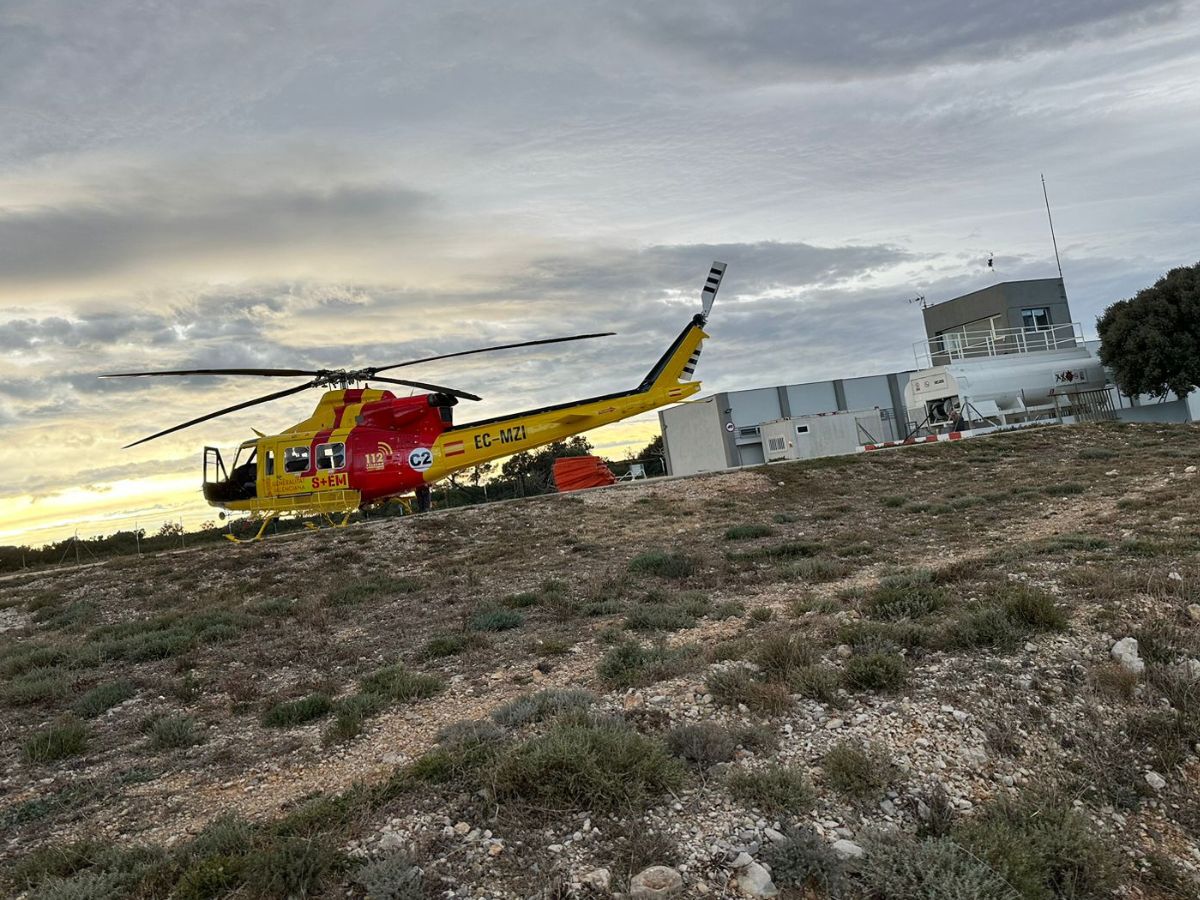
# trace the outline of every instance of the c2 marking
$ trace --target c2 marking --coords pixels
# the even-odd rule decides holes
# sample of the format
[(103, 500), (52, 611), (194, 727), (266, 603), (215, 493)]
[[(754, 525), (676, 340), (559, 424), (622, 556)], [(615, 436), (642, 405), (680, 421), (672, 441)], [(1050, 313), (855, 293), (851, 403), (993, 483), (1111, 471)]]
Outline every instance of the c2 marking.
[(427, 448), (421, 447), (412, 449), (408, 455), (408, 462), (411, 468), (417, 471), (426, 471), (432, 466), (433, 458), (431, 451)]

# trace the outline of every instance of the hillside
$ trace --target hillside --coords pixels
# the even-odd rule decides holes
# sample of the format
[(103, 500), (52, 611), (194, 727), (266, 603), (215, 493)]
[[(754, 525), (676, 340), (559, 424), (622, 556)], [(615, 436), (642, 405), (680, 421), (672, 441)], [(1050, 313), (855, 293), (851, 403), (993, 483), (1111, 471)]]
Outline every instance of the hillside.
[[(1200, 897), (1200, 428), (1179, 426), (1044, 428), (982, 439), (506, 503), (46, 573), (0, 583), (0, 721), (3, 732), (0, 825), (6, 893), (43, 897), (567, 897), (625, 892), (630, 876), (653, 864), (673, 867), (692, 896), (977, 897)], [(1137, 658), (1112, 659), (1114, 642), (1137, 638)]]

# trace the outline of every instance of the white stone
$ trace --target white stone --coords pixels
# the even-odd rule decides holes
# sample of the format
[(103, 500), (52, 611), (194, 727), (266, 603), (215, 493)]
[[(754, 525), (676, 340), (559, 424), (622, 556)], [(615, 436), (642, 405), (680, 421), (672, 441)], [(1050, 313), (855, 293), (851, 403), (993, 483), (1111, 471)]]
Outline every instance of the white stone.
[(842, 728), (844, 725), (844, 720), (840, 718), (834, 718), (827, 721), (824, 727), (830, 730), (834, 730)]
[(774, 843), (782, 843), (786, 841), (786, 836), (782, 833), (775, 829), (769, 827), (764, 830), (764, 834), (767, 839)]
[(841, 644), (836, 647), (836, 655), (842, 659), (847, 659), (851, 657), (853, 653), (852, 647), (847, 644)]
[(454, 832), (462, 836), (464, 836), (471, 831), (471, 826), (464, 821), (460, 821), (453, 828)]
[(1193, 474), (1197, 472), (1197, 465), (1190, 465), (1184, 468), (1184, 472), (1188, 474)]
[(779, 891), (773, 882), (769, 872), (760, 864), (751, 861), (751, 864), (741, 869), (737, 877), (737, 887), (743, 896), (753, 898), (772, 898), (778, 896)]
[(1148, 785), (1155, 791), (1162, 791), (1166, 786), (1166, 782), (1164, 778), (1153, 770), (1145, 774), (1145, 779)]
[(1146, 667), (1138, 654), (1138, 643), (1136, 638), (1127, 637), (1119, 640), (1114, 644), (1111, 650), (1111, 657), (1130, 673), (1140, 675)]
[(630, 883), (629, 897), (633, 900), (656, 900), (680, 895), (683, 888), (683, 879), (679, 872), (667, 866), (652, 866), (635, 875)]
[(607, 891), (609, 889), (611, 880), (611, 872), (606, 868), (598, 868), (582, 876), (581, 883), (599, 890)]
[(864, 849), (858, 844), (853, 841), (846, 839), (840, 839), (832, 844), (832, 849), (840, 856), (845, 859), (854, 858), (861, 858), (865, 853)]
[(1187, 609), (1187, 613), (1190, 619), (1195, 622), (1200, 622), (1200, 604), (1193, 603), (1188, 605)]
[(1188, 680), (1193, 682), (1200, 681), (1200, 660), (1194, 659), (1186, 659), (1179, 667), (1181, 674)]
[(378, 844), (378, 849), (382, 851), (394, 851), (399, 850), (405, 845), (402, 836), (394, 831), (384, 831), (381, 835)]
[(1180, 573), (1176, 571), (1173, 571), (1168, 574), (1168, 580), (1177, 581), (1182, 581), (1183, 579)]
[(731, 864), (731, 867), (737, 869), (743, 868), (750, 865), (753, 861), (752, 857), (747, 853), (743, 851), (738, 854)]

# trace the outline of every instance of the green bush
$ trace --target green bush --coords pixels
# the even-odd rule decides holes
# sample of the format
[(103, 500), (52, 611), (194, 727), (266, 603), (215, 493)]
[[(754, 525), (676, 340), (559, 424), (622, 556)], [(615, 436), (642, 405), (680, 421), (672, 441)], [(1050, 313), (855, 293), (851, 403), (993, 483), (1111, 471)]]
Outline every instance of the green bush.
[(123, 679), (99, 685), (91, 689), (78, 698), (73, 705), (73, 711), (82, 717), (89, 718), (95, 717), (130, 698), (136, 694), (137, 688), (131, 681)]
[(22, 644), (11, 644), (0, 650), (0, 677), (11, 678), (21, 675), (31, 670), (53, 666), (64, 661), (68, 655), (61, 647), (27, 643)]
[(733, 757), (738, 743), (735, 736), (726, 729), (714, 723), (702, 723), (698, 724), (677, 726), (666, 733), (666, 744), (672, 754), (700, 768), (706, 768), (717, 763), (728, 761)]
[(729, 527), (724, 534), (725, 539), (731, 541), (744, 540), (765, 537), (774, 534), (774, 529), (768, 525), (760, 524), (743, 524)]
[(261, 718), (264, 727), (287, 728), (305, 724), (327, 715), (333, 707), (331, 697), (322, 693), (316, 693), (296, 700), (278, 703), (266, 710)]
[(944, 627), (940, 642), (948, 649), (990, 647), (1006, 653), (1016, 648), (1026, 632), (1016, 626), (1004, 608), (994, 605), (965, 609)]
[(680, 629), (694, 627), (697, 618), (682, 605), (665, 603), (643, 603), (633, 607), (627, 612), (624, 623), (624, 629), (638, 631), (674, 631)]
[(77, 720), (67, 719), (36, 733), (22, 744), (22, 755), (26, 761), (36, 763), (53, 762), (81, 754), (86, 750), (88, 737), (86, 727)]
[(984, 861), (1022, 897), (1031, 900), (1078, 899), (1108, 897), (1117, 883), (1119, 851), (1091, 833), (1087, 818), (1072, 808), (1068, 800), (1027, 795), (1016, 801), (998, 801), (986, 806), (979, 815), (955, 829), (954, 836), (959, 844)]
[(56, 668), (38, 668), (30, 671), (14, 679), (0, 690), (0, 702), (12, 706), (24, 706), (47, 703), (65, 698), (70, 694), (70, 682), (64, 672)]
[(394, 853), (387, 856), (371, 860), (359, 866), (354, 872), (351, 880), (364, 890), (365, 900), (423, 900), (425, 895), (421, 871), (404, 853)]
[(916, 897), (925, 900), (1017, 900), (1018, 896), (995, 871), (953, 840), (945, 837), (917, 841), (900, 834), (879, 835), (866, 841), (866, 854), (856, 867), (858, 876), (872, 898), (879, 900), (909, 900)]
[(1056, 604), (1054, 599), (1049, 593), (1015, 583), (1006, 587), (1000, 594), (1000, 599), (1006, 612), (1011, 620), (1018, 625), (1034, 631), (1065, 631), (1068, 623), (1066, 615)]
[(753, 677), (745, 668), (737, 667), (715, 671), (706, 678), (706, 689), (718, 703), (736, 708), (740, 704), (751, 710), (769, 715), (782, 714), (791, 708), (793, 703), (790, 691), (786, 685), (761, 681)]
[(539, 593), (529, 592), (525, 592), (505, 596), (500, 603), (506, 607), (512, 609), (518, 609), (531, 607), (540, 604), (542, 598)]
[(197, 733), (195, 720), (190, 716), (168, 715), (152, 719), (147, 725), (146, 732), (150, 740), (151, 749), (160, 750), (184, 748), (200, 742), (201, 736)]
[(857, 621), (841, 625), (837, 631), (837, 641), (850, 645), (856, 652), (895, 652), (901, 648), (911, 650), (920, 647), (931, 647), (940, 642), (937, 632), (929, 626), (907, 621), (889, 622)]
[(491, 718), (500, 725), (514, 727), (545, 720), (561, 713), (586, 710), (594, 704), (596, 697), (586, 690), (552, 688), (529, 694), (522, 695), (492, 711)]
[(1072, 482), (1066, 482), (1062, 483), (1056, 483), (1047, 485), (1042, 488), (1042, 492), (1049, 496), (1058, 496), (1075, 495), (1083, 493), (1086, 489), (1084, 485)]
[(246, 861), (246, 883), (251, 896), (284, 900), (306, 896), (316, 891), (325, 877), (334, 871), (341, 857), (327, 838), (319, 836), (314, 838), (292, 837), (275, 840), (255, 848)]
[(822, 664), (800, 667), (792, 671), (788, 677), (787, 684), (792, 693), (830, 705), (841, 705), (837, 692), (840, 685), (840, 677), (838, 671), (832, 667)]
[(768, 681), (788, 682), (795, 671), (813, 664), (818, 660), (817, 650), (809, 639), (804, 635), (799, 633), (780, 632), (768, 636), (761, 641), (752, 655), (752, 659), (760, 668), (764, 676)]
[(498, 632), (517, 628), (524, 624), (524, 615), (512, 610), (489, 610), (480, 612), (471, 619), (470, 627), (475, 631)]
[(891, 653), (876, 652), (860, 656), (854, 656), (848, 661), (843, 674), (844, 685), (851, 690), (872, 690), (883, 691), (896, 690), (905, 685), (908, 677), (908, 667), (900, 657)]
[(766, 844), (760, 859), (770, 867), (772, 879), (778, 887), (799, 889), (809, 892), (819, 892), (818, 896), (839, 897), (846, 883), (846, 864), (824, 839), (810, 826), (799, 826), (785, 830), (785, 840)]
[(322, 736), (322, 741), (326, 746), (351, 740), (362, 732), (364, 722), (381, 711), (385, 707), (387, 700), (382, 695), (371, 693), (359, 693), (337, 701), (333, 705), (334, 720), (326, 729)]
[(629, 571), (638, 574), (648, 574), (670, 579), (686, 579), (695, 573), (697, 567), (694, 559), (682, 553), (667, 553), (660, 551), (655, 551), (642, 554), (634, 558), (629, 565)]
[(830, 581), (845, 577), (851, 570), (851, 566), (839, 560), (822, 557), (813, 557), (788, 563), (781, 572), (784, 578), (811, 583)]
[(874, 799), (896, 780), (899, 771), (891, 760), (883, 751), (871, 748), (865, 749), (843, 741), (825, 753), (822, 763), (826, 779), (832, 788), (840, 794), (852, 800), (863, 801)]
[(498, 762), (493, 774), (493, 787), (498, 801), (517, 803), (542, 810), (567, 809), (605, 812), (638, 809), (653, 798), (679, 787), (683, 779), (683, 770), (661, 744), (624, 725), (608, 721), (558, 722), (543, 736), (534, 738), (515, 748)]
[(428, 641), (422, 651), (422, 655), (429, 659), (446, 657), (456, 655), (469, 650), (486, 648), (490, 645), (487, 638), (482, 635), (473, 633), (456, 633), (435, 636)]
[(891, 621), (903, 619), (918, 619), (940, 609), (947, 601), (945, 589), (935, 583), (934, 574), (928, 570), (917, 570), (913, 572), (882, 578), (878, 587), (868, 596), (864, 609), (866, 613), (873, 618)]
[(744, 605), (739, 601), (724, 601), (717, 604), (711, 611), (711, 618), (715, 620), (723, 620), (729, 618), (737, 618), (742, 616), (745, 612)]
[(645, 646), (635, 641), (625, 641), (608, 650), (597, 665), (597, 672), (602, 681), (610, 688), (640, 687), (677, 676), (693, 668), (699, 660), (696, 648), (688, 646), (672, 648), (661, 643)]
[(614, 599), (594, 601), (584, 605), (582, 610), (584, 615), (590, 617), (598, 617), (618, 614), (624, 611), (625, 605), (622, 601)]
[(373, 694), (392, 702), (405, 702), (432, 697), (444, 690), (444, 683), (437, 677), (408, 671), (402, 664), (394, 664), (377, 670), (360, 679), (360, 689), (362, 693)]
[(749, 616), (752, 621), (758, 623), (764, 623), (772, 620), (774, 616), (774, 612), (773, 608), (760, 606), (751, 610)]
[(900, 508), (904, 506), (908, 503), (908, 498), (904, 496), (894, 495), (889, 495), (882, 498), (881, 502), (883, 506), (890, 508)]
[(327, 594), (326, 603), (332, 606), (344, 606), (357, 604), (372, 599), (387, 599), (391, 596), (411, 594), (420, 590), (423, 586), (419, 579), (408, 577), (396, 577), (379, 574), (372, 574), (336, 587)]
[(773, 815), (798, 815), (804, 813), (815, 801), (815, 795), (804, 774), (793, 768), (776, 764), (771, 764), (765, 767), (753, 770), (737, 769), (727, 779), (726, 786), (732, 796), (739, 801)]

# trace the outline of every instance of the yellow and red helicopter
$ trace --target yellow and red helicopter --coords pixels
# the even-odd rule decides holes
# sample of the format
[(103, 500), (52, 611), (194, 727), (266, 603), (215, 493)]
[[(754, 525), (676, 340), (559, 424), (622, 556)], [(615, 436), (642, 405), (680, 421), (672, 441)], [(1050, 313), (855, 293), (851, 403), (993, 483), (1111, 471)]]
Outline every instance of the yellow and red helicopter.
[[(478, 348), (375, 367), (312, 370), (243, 368), (203, 369), (105, 374), (104, 378), (190, 375), (311, 376), (306, 383), (262, 396), (184, 422), (127, 445), (131, 447), (220, 416), (317, 387), (329, 387), (310, 417), (277, 434), (256, 437), (241, 444), (229, 469), (217, 447), (204, 448), (203, 494), (210, 505), (263, 517), (258, 539), (272, 520), (282, 514), (343, 516), (342, 525), (357, 508), (414, 493), (421, 511), (429, 509), (431, 484), (455, 472), (539, 446), (681, 400), (699, 391), (700, 383), (691, 379), (707, 334), (703, 331), (726, 267), (714, 261), (702, 290), (702, 307), (636, 388), (624, 391), (463, 424), (453, 423), (453, 408), (460, 399), (481, 400), (477, 395), (436, 384), (381, 376), (380, 372), (473, 354), (601, 337), (612, 333), (587, 334)], [(372, 382), (397, 384), (430, 392), (399, 398), (387, 389), (352, 386)]]

